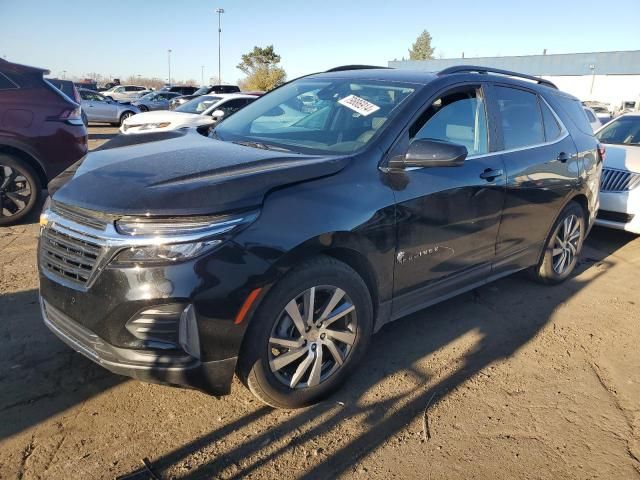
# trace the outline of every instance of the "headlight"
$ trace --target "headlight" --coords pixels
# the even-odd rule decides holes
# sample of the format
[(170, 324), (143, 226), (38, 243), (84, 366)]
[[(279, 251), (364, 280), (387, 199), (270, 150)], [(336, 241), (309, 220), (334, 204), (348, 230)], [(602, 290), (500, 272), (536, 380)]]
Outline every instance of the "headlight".
[(234, 216), (202, 217), (183, 217), (156, 219), (143, 217), (139, 218), (125, 217), (115, 222), (116, 230), (122, 235), (132, 239), (122, 241), (126, 247), (119, 251), (112, 263), (119, 266), (130, 266), (138, 263), (151, 264), (164, 264), (177, 262), (197, 257), (223, 243), (233, 231), (254, 221), (257, 216), (256, 211)]
[(170, 125), (170, 122), (160, 122), (162, 123), (157, 123), (137, 124), (133, 124), (126, 126), (129, 128), (138, 128), (141, 130), (148, 130), (158, 128), (162, 128), (166, 127)]
[(117, 256), (114, 263), (119, 265), (142, 263), (148, 264), (156, 263), (160, 264), (177, 262), (189, 259), (197, 256), (209, 250), (222, 242), (222, 240), (217, 239), (192, 243), (176, 244), (167, 244), (153, 245), (141, 247), (131, 247), (120, 252)]

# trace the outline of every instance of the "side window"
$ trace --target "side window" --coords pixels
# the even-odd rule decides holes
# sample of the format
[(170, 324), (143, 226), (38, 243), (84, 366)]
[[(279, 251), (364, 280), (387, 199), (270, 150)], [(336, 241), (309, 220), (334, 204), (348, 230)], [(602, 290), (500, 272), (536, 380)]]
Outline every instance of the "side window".
[(234, 99), (236, 100), (231, 100), (220, 106), (215, 110), (222, 110), (225, 114), (226, 117), (233, 113), (240, 109), (246, 105), (246, 99)]
[(586, 110), (585, 108), (585, 112), (589, 120), (589, 122), (595, 122), (596, 120), (595, 116), (593, 114), (590, 110)]
[(457, 144), (464, 145), (467, 149), (469, 155), (483, 154), (488, 152), (487, 125), (485, 102), (482, 96), (482, 91), (478, 88), (471, 88), (462, 90), (458, 89), (442, 96), (434, 101), (427, 110), (410, 130), (410, 140), (421, 139), (433, 139), (446, 141)]
[(125, 88), (123, 87), (119, 87), (114, 90), (115, 93), (123, 93), (125, 90)]
[(571, 119), (578, 129), (587, 134), (592, 135), (593, 133), (592, 129), (582, 105), (577, 99), (560, 94), (553, 93), (554, 98), (560, 106)]
[(541, 112), (536, 94), (515, 88), (496, 86), (496, 96), (499, 109), (504, 140), (504, 146), (505, 150), (530, 146), (543, 143), (545, 140)]
[[(79, 93), (82, 100), (94, 100), (93, 95), (91, 92), (80, 90)], [(1, 80), (1, 76), (0, 78)]]
[(545, 134), (545, 138), (547, 142), (553, 141), (559, 137), (561, 133), (561, 128), (552, 112), (545, 102), (541, 100), (540, 105), (542, 112), (544, 127)]

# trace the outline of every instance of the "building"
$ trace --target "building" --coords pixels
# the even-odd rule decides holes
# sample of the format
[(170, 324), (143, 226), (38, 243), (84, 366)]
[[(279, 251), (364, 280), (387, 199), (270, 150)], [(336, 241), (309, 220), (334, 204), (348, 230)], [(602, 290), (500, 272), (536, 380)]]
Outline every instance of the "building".
[(584, 101), (589, 100), (601, 101), (610, 104), (611, 108), (619, 107), (622, 101), (635, 101), (640, 99), (640, 50), (633, 51), (621, 51), (517, 56), (436, 59), (421, 61), (405, 60), (388, 62), (389, 67), (418, 69), (435, 72), (451, 66), (465, 64), (499, 68), (542, 77), (551, 80), (562, 90), (569, 92)]

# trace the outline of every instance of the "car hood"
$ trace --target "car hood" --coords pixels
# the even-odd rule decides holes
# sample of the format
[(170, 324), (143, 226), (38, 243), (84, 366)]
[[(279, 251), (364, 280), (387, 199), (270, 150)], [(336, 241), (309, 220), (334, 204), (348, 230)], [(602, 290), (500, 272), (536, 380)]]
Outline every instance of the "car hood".
[(260, 206), (266, 193), (277, 187), (334, 174), (344, 168), (350, 157), (314, 156), (259, 149), (216, 140), (202, 136), (195, 129), (116, 137), (88, 155), (50, 183), (49, 190), (54, 200), (66, 204), (107, 213), (130, 215), (197, 215), (214, 214)]
[(640, 173), (640, 146), (631, 146), (621, 145), (605, 144), (606, 151), (605, 162), (604, 161), (605, 167), (631, 171), (632, 172)]

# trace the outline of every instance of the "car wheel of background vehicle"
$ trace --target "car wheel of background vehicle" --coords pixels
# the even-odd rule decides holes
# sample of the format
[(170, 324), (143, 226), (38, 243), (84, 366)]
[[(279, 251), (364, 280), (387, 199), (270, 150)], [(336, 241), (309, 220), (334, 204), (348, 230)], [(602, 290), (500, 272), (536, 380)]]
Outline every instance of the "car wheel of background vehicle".
[(14, 224), (26, 216), (34, 207), (37, 204), (40, 193), (41, 185), (38, 177), (34, 170), (27, 164), (20, 159), (4, 154), (0, 154), (0, 226)]
[(85, 112), (83, 110), (81, 113), (81, 117), (83, 122), (85, 126), (88, 126), (88, 118)]
[(148, 107), (147, 107), (143, 105), (139, 105), (139, 107), (137, 108), (139, 108), (141, 112), (147, 112), (149, 111)]
[(134, 113), (130, 111), (127, 111), (123, 113), (120, 118), (120, 125), (122, 125), (126, 119), (134, 115)]
[(258, 399), (271, 406), (281, 408), (297, 408), (313, 404), (335, 391), (348, 376), (364, 354), (371, 336), (373, 319), (371, 296), (362, 278), (349, 266), (330, 257), (322, 256), (306, 262), (289, 273), (271, 289), (256, 312), (253, 321), (245, 335), (245, 340), (239, 357), (238, 376)]
[(556, 221), (546, 242), (542, 257), (538, 265), (531, 268), (530, 273), (534, 280), (548, 284), (556, 284), (565, 280), (573, 271), (577, 263), (578, 257), (581, 251), (586, 232), (585, 223), (585, 214), (581, 206), (575, 202), (571, 202), (564, 209)]

